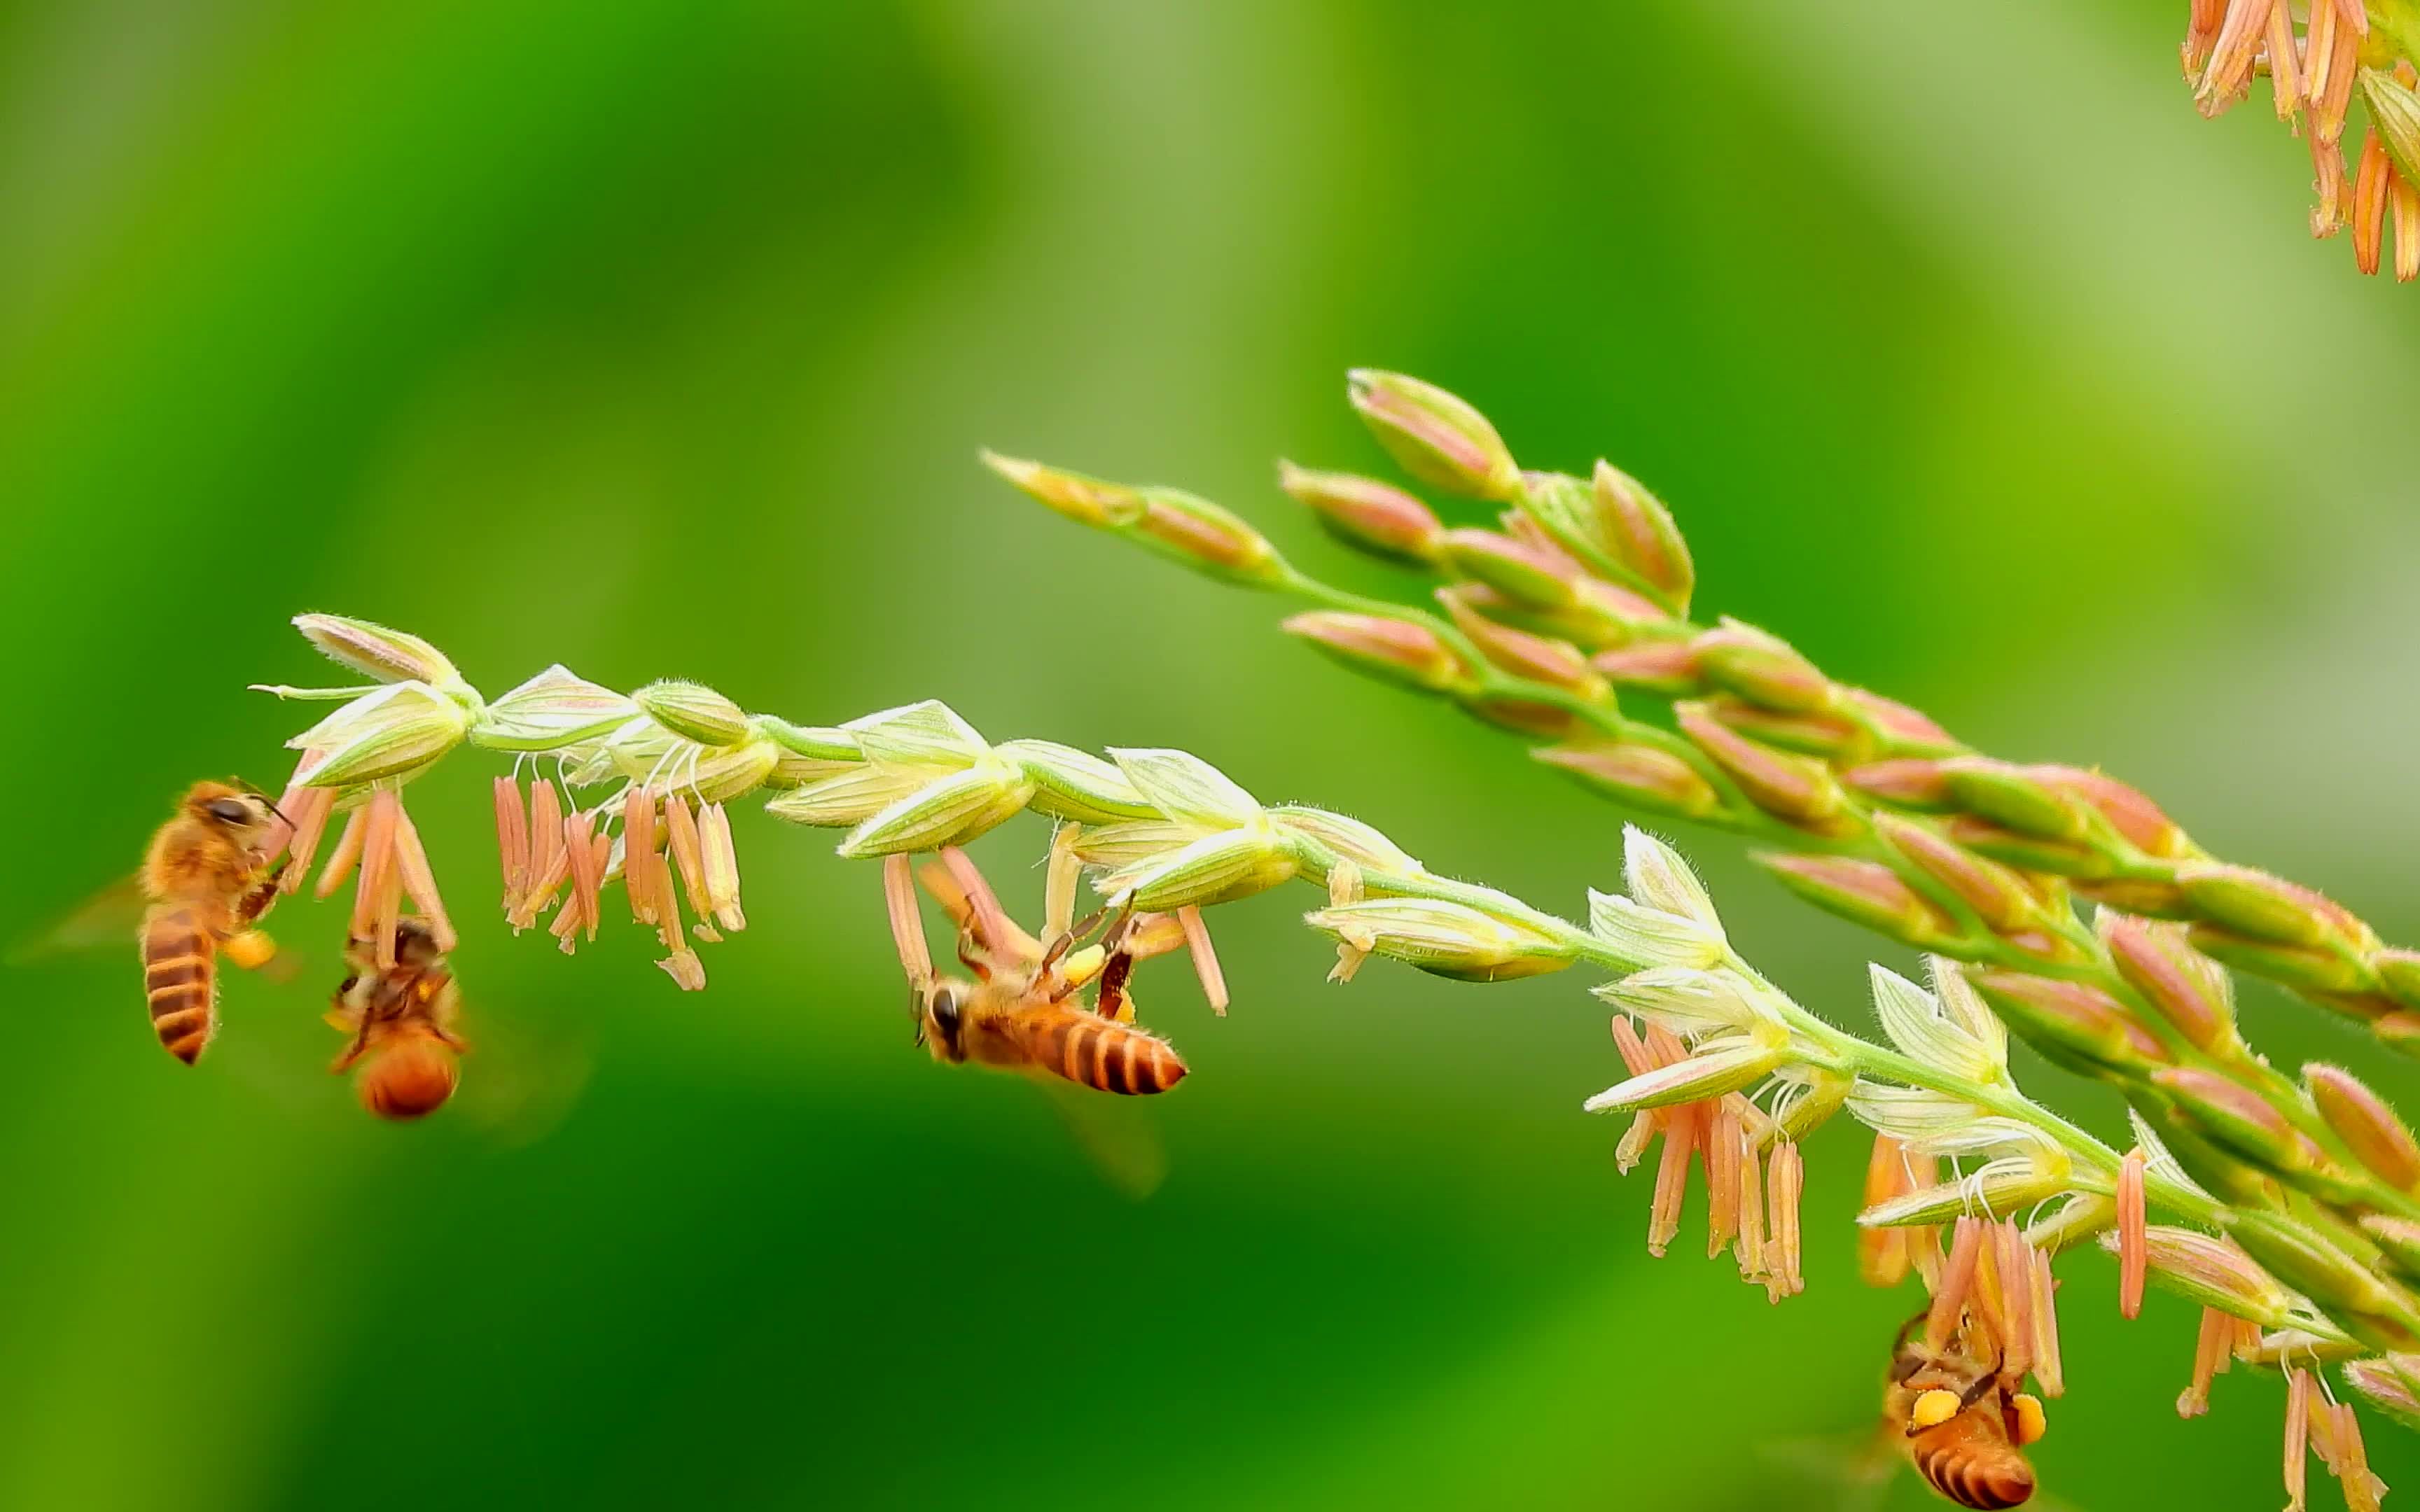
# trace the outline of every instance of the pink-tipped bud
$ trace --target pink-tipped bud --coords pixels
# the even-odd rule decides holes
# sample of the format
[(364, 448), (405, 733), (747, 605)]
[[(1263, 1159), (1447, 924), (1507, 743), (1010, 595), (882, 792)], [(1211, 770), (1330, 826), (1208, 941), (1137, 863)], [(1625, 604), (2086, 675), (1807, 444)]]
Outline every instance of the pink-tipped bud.
[(2042, 917), (2039, 900), (2022, 878), (2009, 869), (1972, 854), (1926, 824), (1885, 812), (1873, 816), (1874, 828), (1890, 845), (1957, 896), (1995, 932), (2023, 931), (2037, 925)]
[(1435, 633), (1414, 622), (1363, 614), (1321, 610), (1297, 614), (1284, 621), (1281, 627), (1354, 671), (1429, 691), (1454, 692), (1469, 687), (1474, 673)]
[(1872, 753), (1872, 736), (1863, 724), (1840, 713), (1783, 713), (1753, 703), (1725, 692), (1704, 701), (1711, 714), (1732, 730), (1769, 746), (1824, 758), (1837, 764), (1854, 763)]
[(2184, 902), (2181, 891), (2171, 883), (2152, 878), (2071, 879), (2071, 890), (2078, 897), (2112, 909), (2144, 918), (2173, 920), (2189, 920), (2193, 914)]
[(2082, 841), (2091, 832), (2090, 810), (2031, 769), (1979, 757), (1955, 758), (1943, 764), (1952, 798), (1962, 810), (2026, 837), (2065, 841)]
[(734, 702), (712, 688), (691, 682), (660, 681), (637, 689), (630, 698), (656, 723), (690, 741), (709, 747), (732, 746), (748, 739), (751, 733), (746, 713)]
[(1590, 487), (1596, 513), (1598, 537), (1615, 562), (1684, 612), (1694, 587), (1694, 567), (1686, 544), (1666, 504), (1634, 478), (1601, 458), (1596, 464)]
[(2110, 909), (2102, 909), (2096, 918), (2096, 928), (2120, 975), (2191, 1044), (2208, 1053), (2234, 1044), (2236, 1034), (2231, 987), (2226, 973), (2189, 946), (2184, 929), (2171, 924), (2157, 924)]
[(2254, 1091), (2218, 1072), (2198, 1067), (2164, 1067), (2152, 1072), (2150, 1078), (2199, 1129), (2216, 1142), (2271, 1169), (2300, 1170), (2310, 1165), (2309, 1148), (2281, 1113)]
[(1784, 640), (1751, 626), (1731, 622), (1699, 636), (1693, 642), (1705, 682), (1760, 706), (1784, 713), (1817, 713), (1832, 708), (1836, 695), (1831, 681)]
[(1591, 658), (1591, 664), (1617, 686), (1636, 688), (1668, 697), (1685, 696), (1701, 690), (1702, 683), (1696, 652), (1688, 642), (1657, 640), (1639, 642), (1601, 652)]
[(1814, 856), (1759, 852), (1750, 856), (1795, 894), (1821, 908), (1909, 945), (1926, 949), (1939, 948), (1957, 939), (1957, 929), (1941, 911), (1916, 892), (1890, 869), (1878, 863), (1836, 856)]
[(1683, 733), (1735, 781), (1749, 800), (1767, 812), (1801, 826), (1819, 827), (1838, 817), (1845, 806), (1845, 796), (1827, 765), (1814, 759), (1777, 752), (1728, 729), (1702, 702), (1685, 702), (1675, 705), (1675, 718)]
[(1511, 674), (1592, 700), (1606, 696), (1610, 686), (1590, 668), (1585, 656), (1569, 642), (1533, 635), (1494, 623), (1471, 608), (1454, 588), (1439, 589), (1436, 597), (1447, 609), (1455, 625), (1489, 662)]
[(2175, 876), (2187, 903), (2205, 919), (2238, 934), (2262, 941), (2320, 949), (2363, 945), (2366, 932), (2352, 916), (2319, 893), (2249, 868), (2208, 863), (2180, 867)]
[(1852, 768), (1843, 774), (1843, 780), (1852, 788), (1870, 798), (1899, 808), (1923, 811), (1949, 811), (1957, 806), (1950, 793), (1948, 776), (1938, 760), (1905, 758), (1872, 763)]
[(1957, 842), (1977, 853), (2022, 870), (2045, 872), (2057, 876), (2087, 880), (2106, 876), (2114, 868), (2112, 858), (2102, 850), (2090, 844), (2042, 839), (1971, 814), (1957, 814), (1949, 822), (1947, 832)]
[(1896, 756), (1948, 755), (1961, 749), (1959, 743), (1929, 717), (1908, 706), (1862, 688), (1835, 685), (1837, 693), (1847, 702), (1852, 712), (1872, 730), (1888, 752)]
[(2128, 1151), (2121, 1161), (2116, 1185), (2118, 1218), (2117, 1239), (2120, 1266), (2120, 1313), (2130, 1320), (2139, 1316), (2149, 1262), (2145, 1194), (2146, 1152), (2139, 1145)]
[(1519, 492), (1520, 470), (1492, 424), (1476, 409), (1446, 391), (1407, 376), (1375, 369), (1357, 369), (1348, 374), (1348, 398), (1376, 440), (1404, 469), (1417, 480), (1455, 493), (1498, 502), (1511, 502)]
[(2396, 1000), (2408, 1008), (2420, 1008), (2420, 951), (2396, 949), (2372, 951), (2367, 962), (2382, 989)]
[(2387, 1184), (2406, 1192), (2420, 1188), (2420, 1143), (2388, 1103), (2342, 1068), (2315, 1063), (2304, 1067), (2304, 1082), (2323, 1119), (2360, 1162)]
[(2420, 1429), (2420, 1356), (2403, 1354), (2350, 1362), (2341, 1367), (2344, 1380), (2376, 1408), (2408, 1427)]
[(2172, 858), (2186, 855), (2192, 847), (2183, 831), (2149, 798), (2133, 787), (2094, 770), (2066, 766), (2039, 764), (2024, 768), (2025, 772), (2054, 789), (2063, 792), (2095, 809), (2124, 840), (2146, 855)]
[(450, 660), (423, 639), (359, 619), (321, 613), (307, 613), (294, 617), (292, 624), (318, 651), (336, 662), (385, 683), (418, 681), (450, 693), (467, 687)]
[(1693, 767), (1677, 756), (1642, 744), (1586, 744), (1555, 745), (1532, 749), (1532, 757), (1570, 774), (1587, 785), (1620, 801), (1652, 812), (1690, 819), (1705, 818), (1722, 809), (1719, 795)]
[(2371, 984), (2367, 969), (2361, 958), (2334, 949), (2273, 943), (2211, 925), (2190, 925), (2188, 937), (2195, 949), (2219, 962), (2304, 992), (2322, 995), (2348, 995), (2365, 992)]
[(2349, 1253), (2331, 1239), (2282, 1213), (2264, 1211), (2241, 1211), (2229, 1234), (2269, 1273), (2340, 1319), (2350, 1313), (2384, 1317), (2409, 1313), (2411, 1300), (2363, 1259)]
[(1459, 529), (1446, 532), (1442, 544), (1442, 558), (1457, 576), (1491, 587), (1519, 607), (1539, 611), (1567, 610), (1579, 599), (1568, 563), (1558, 554), (1487, 530)]
[(1122, 528), (1138, 522), (1145, 512), (1142, 493), (1132, 487), (1047, 466), (1035, 461), (1004, 456), (985, 450), (978, 454), (987, 468), (1039, 501), (1078, 522), (1095, 528)]
[(1268, 540), (1231, 511), (1195, 495), (1172, 488), (1148, 487), (1140, 490), (1145, 507), (1135, 527), (1139, 533), (1176, 560), (1213, 578), (1247, 585), (1270, 586), (1286, 580), (1290, 571)]
[(1386, 559), (1424, 565), (1437, 561), (1445, 530), (1434, 512), (1418, 498), (1388, 484), (1349, 473), (1306, 470), (1280, 460), (1280, 484), (1283, 490), (1310, 509), (1324, 527), (1350, 545)]
[(2063, 1055), (2093, 1071), (2116, 1068), (2138, 1072), (2167, 1059), (2158, 1039), (2127, 1016), (2115, 998), (2085, 983), (2040, 977), (2011, 970), (1968, 970), (1967, 978), (2009, 1026), (2047, 1053)]

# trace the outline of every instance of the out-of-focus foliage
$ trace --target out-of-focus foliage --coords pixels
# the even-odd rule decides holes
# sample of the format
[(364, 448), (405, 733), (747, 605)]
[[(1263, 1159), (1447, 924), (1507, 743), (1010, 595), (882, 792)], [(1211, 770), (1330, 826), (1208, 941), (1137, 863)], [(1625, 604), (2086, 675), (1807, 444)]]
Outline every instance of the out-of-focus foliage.
[[(688, 674), (802, 722), (939, 696), (994, 734), (1201, 750), (1262, 795), (1357, 809), (1436, 866), (1568, 901), (1619, 870), (1617, 818), (1485, 733), (1318, 665), (1249, 602), (1036, 515), (973, 464), (979, 443), (1121, 477), (1156, 475), (1250, 510), (1307, 560), (1326, 550), (1272, 486), (1271, 460), (1373, 465), (1334, 375), (1361, 362), (1424, 373), (1473, 399), (1542, 465), (1612, 455), (1682, 512), (1709, 612), (1738, 610), (2011, 758), (2104, 761), (2224, 853), (2331, 887), (2393, 938), (2414, 938), (2412, 607), (2420, 306), (2304, 239), (2278, 194), (2304, 149), (2246, 111), (2207, 126), (2171, 73), (2181, 5), (2141, 3), (1462, 6), (1400, 3), (737, 5), (514, 0), (367, 8), (107, 1), (19, 7), (0, 27), (0, 640), (23, 850), (0, 916), (29, 930), (122, 872), (186, 780), (233, 771), (273, 782), (295, 717), (240, 686), (319, 676), (284, 619), (326, 608), (414, 627), (495, 688), (560, 660), (615, 687)], [(1142, 1001), (1196, 1070), (1159, 1112), (1175, 1174), (1132, 1209), (1089, 1175), (1039, 1097), (912, 1052), (872, 869), (743, 814), (752, 930), (718, 950), (705, 997), (675, 994), (630, 933), (569, 963), (472, 906), (493, 879), (482, 774), (458, 762), (415, 791), (415, 812), (461, 917), (473, 1039), (463, 1105), (426, 1128), (373, 1127), (322, 1066), (336, 912), (280, 911), (300, 979), (230, 982), (221, 1043), (189, 1074), (148, 1043), (129, 949), (7, 970), (17, 1095), (0, 1106), (0, 1504), (101, 1508), (727, 1504), (742, 1505), (1770, 1505), (1815, 1493), (1861, 1452), (1890, 1333), (1915, 1302), (1857, 1289), (1849, 1227), (1864, 1150), (1838, 1134), (1809, 1150), (1807, 1296), (1773, 1310), (1720, 1266), (1645, 1261), (1643, 1196), (1577, 1103), (1617, 1074), (1599, 1011), (1564, 978), (1479, 992), (1374, 965), (1342, 991), (1280, 901), (1221, 912), (1234, 1016), (1214, 1024), (1180, 968), (1146, 971)], [(2194, 1321), (2164, 1298), (2121, 1327), (2106, 1265), (2068, 1260), (2069, 1393), (2039, 1454), (2048, 1489), (2078, 1505), (2239, 1504), (2274, 1474), (2275, 1382), (2222, 1381), (2208, 1421), (2175, 1421)], [(1806, 914), (1700, 838), (1735, 938), (1809, 1005), (1860, 1014), (1868, 936)], [(2349, 1031), (2258, 989), (2246, 1026), (2280, 1062), (2335, 1056), (2391, 1090), (2413, 1084)], [(568, 1111), (483, 1133), (470, 1091), (551, 1084), (589, 1068)], [(2381, 1427), (2374, 1462), (2409, 1487), (2420, 1456)], [(983, 847), (1001, 875), (1044, 841), (1017, 826)], [(2054, 1094), (2116, 1134), (2116, 1109), (2072, 1084)]]

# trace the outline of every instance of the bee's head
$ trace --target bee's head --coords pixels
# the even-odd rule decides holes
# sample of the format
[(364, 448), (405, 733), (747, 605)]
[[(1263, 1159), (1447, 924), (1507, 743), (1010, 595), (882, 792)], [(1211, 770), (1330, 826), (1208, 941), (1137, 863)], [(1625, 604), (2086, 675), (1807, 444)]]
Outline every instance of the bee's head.
[(968, 990), (967, 984), (948, 978), (934, 981), (922, 995), (918, 1018), (918, 1042), (927, 1045), (935, 1058), (952, 1063), (961, 1062), (967, 1057), (963, 1041), (964, 1017)]
[(220, 782), (201, 782), (189, 791), (183, 803), (186, 810), (200, 819), (229, 831), (247, 841), (260, 835), (278, 815), (273, 803), (262, 795)]
[(415, 916), (406, 916), (399, 918), (396, 930), (394, 944), (395, 958), (400, 965), (425, 967), (436, 962), (441, 954), (431, 927), (426, 920)]

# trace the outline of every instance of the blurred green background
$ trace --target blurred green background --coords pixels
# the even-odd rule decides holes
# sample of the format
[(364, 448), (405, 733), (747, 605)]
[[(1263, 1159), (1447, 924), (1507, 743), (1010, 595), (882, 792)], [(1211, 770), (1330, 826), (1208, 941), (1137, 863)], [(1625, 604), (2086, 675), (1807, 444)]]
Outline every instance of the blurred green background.
[[(556, 660), (617, 687), (686, 674), (805, 722), (939, 696), (992, 734), (1195, 749), (1266, 797), (1322, 802), (1372, 819), (1430, 862), (1566, 907), (1617, 874), (1618, 818), (1481, 729), (1330, 671), (1272, 632), (1274, 611), (1045, 516), (972, 465), (978, 444), (1199, 490), (1247, 510), (1302, 560), (1373, 587), (1274, 492), (1271, 461), (1373, 466), (1341, 391), (1347, 364), (1404, 367), (1479, 402), (1534, 466), (1618, 457), (1679, 508), (1712, 610), (1739, 612), (2007, 756), (2105, 762), (2226, 855), (2327, 885), (2398, 940), (2420, 937), (2411, 879), (2420, 302), (2304, 236), (2304, 149), (2253, 108), (2206, 126), (2173, 71), (2180, 0), (1659, 0), (1522, 8), (1355, 0), (838, 4), (71, 0), (0, 11), (0, 630), (22, 858), (0, 878), (1, 918), (28, 932), (131, 867), (177, 789), (202, 774), (283, 775), (282, 739), (315, 713), (241, 691), (323, 674), (285, 617), (332, 609), (426, 633), (491, 693)], [(936, 1067), (909, 1049), (873, 871), (755, 814), (739, 820), (752, 929), (709, 954), (710, 992), (677, 995), (627, 927), (570, 962), (494, 918), (484, 759), (463, 755), (413, 791), (455, 907), (478, 1054), (460, 1106), (425, 1128), (377, 1127), (323, 1074), (336, 909), (282, 911), (301, 979), (231, 982), (220, 1047), (189, 1073), (148, 1042), (131, 958), (110, 951), (7, 972), (16, 1092), (0, 1104), (0, 1506), (1823, 1506), (1862, 1446), (1890, 1333), (1915, 1302), (1856, 1285), (1850, 1222), (1865, 1146), (1844, 1123), (1811, 1147), (1807, 1296), (1773, 1310), (1722, 1264), (1643, 1254), (1648, 1176), (1614, 1176), (1615, 1126), (1577, 1113), (1618, 1067), (1576, 977), (1475, 989), (1377, 965), (1340, 991), (1285, 893), (1219, 914), (1235, 1013), (1213, 1023), (1180, 967), (1147, 970), (1143, 995), (1198, 1074), (1157, 1109), (1174, 1174), (1144, 1206), (1110, 1196), (1026, 1086)], [(2230, 1377), (2207, 1421), (2178, 1422), (2194, 1316), (2164, 1296), (2121, 1328), (2109, 1266), (2077, 1256), (2065, 1302), (2070, 1389), (2038, 1460), (2071, 1506), (2276, 1504), (2278, 1383)], [(1791, 905), (1721, 839), (1688, 835), (1749, 954), (1812, 1005), (1859, 1022), (1868, 937)], [(2273, 1058), (2340, 1057), (2397, 1089), (2420, 1082), (2312, 1012), (2254, 988), (2245, 1019)], [(1042, 830), (1026, 821), (983, 847), (1032, 907)], [(2373, 1461), (2412, 1496), (2420, 1449), (2374, 1425)], [(2109, 1133), (2110, 1100), (2035, 1066), (2035, 1083)]]

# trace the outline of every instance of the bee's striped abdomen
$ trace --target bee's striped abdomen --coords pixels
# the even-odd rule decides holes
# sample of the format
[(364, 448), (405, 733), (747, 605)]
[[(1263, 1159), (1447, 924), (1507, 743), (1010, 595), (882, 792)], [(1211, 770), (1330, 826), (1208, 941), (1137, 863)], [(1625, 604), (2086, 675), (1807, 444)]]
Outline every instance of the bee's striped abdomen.
[(1987, 1512), (2016, 1506), (2030, 1499), (2036, 1485), (2030, 1465), (2011, 1448), (1996, 1445), (1997, 1452), (1953, 1440), (1929, 1448), (1920, 1448), (1914, 1457), (1917, 1470), (1941, 1494), (1960, 1505)]
[(141, 938), (148, 1009), (158, 1038), (170, 1054), (190, 1066), (197, 1061), (214, 1028), (215, 943), (190, 907), (172, 906), (153, 908), (146, 917)]
[(1090, 1012), (1073, 1011), (1045, 1033), (1041, 1051), (1045, 1067), (1078, 1084), (1118, 1094), (1155, 1094), (1171, 1088), (1187, 1074), (1187, 1066), (1168, 1045), (1151, 1035)]

